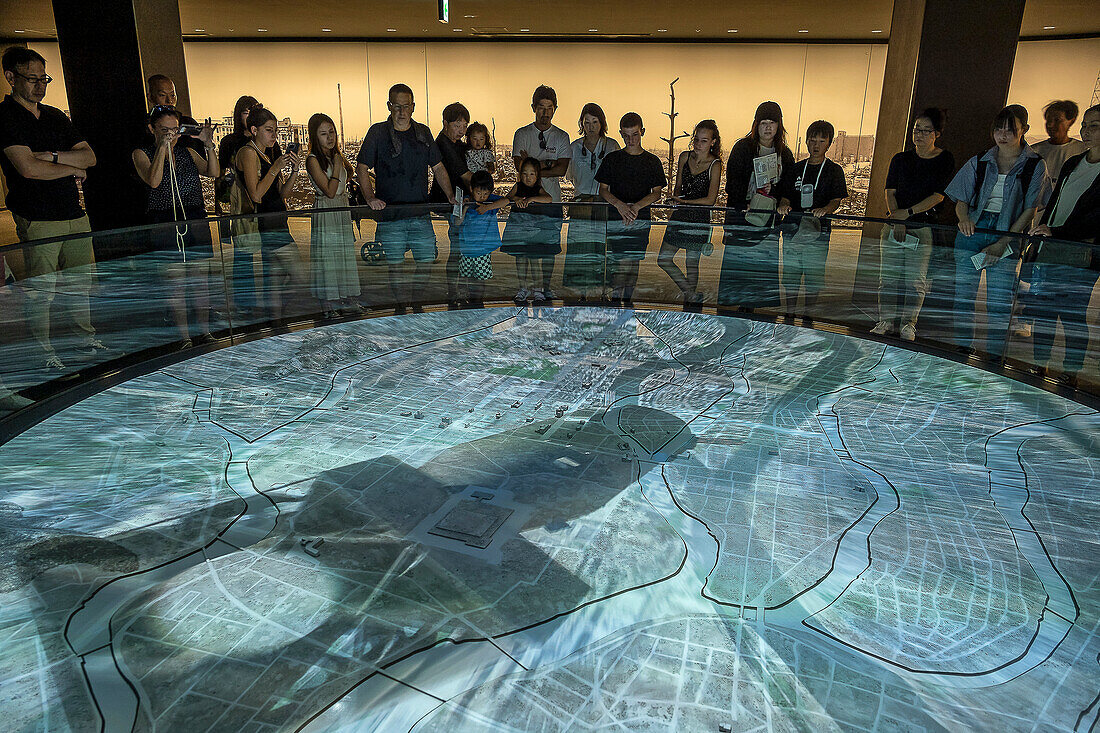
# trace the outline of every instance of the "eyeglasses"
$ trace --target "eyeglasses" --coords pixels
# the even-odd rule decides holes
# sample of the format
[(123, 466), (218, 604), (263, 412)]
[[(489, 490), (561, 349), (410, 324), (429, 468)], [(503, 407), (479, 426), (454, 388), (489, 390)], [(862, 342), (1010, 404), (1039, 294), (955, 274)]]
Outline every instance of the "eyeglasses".
[(53, 80), (48, 74), (41, 77), (31, 77), (13, 70), (13, 74), (26, 80), (33, 85), (37, 85), (39, 84), (46, 85), (50, 84)]
[(540, 131), (538, 137), (539, 142), (539, 146), (541, 150), (547, 150), (547, 142), (543, 131)]
[(411, 111), (413, 108), (413, 104), (401, 105), (390, 103), (389, 105), (392, 110), (396, 112), (407, 111)]
[(935, 130), (930, 128), (925, 128), (913, 127), (913, 134), (929, 135), (935, 133)]
[(176, 111), (174, 106), (168, 105), (159, 104), (152, 107), (151, 113), (173, 112)]

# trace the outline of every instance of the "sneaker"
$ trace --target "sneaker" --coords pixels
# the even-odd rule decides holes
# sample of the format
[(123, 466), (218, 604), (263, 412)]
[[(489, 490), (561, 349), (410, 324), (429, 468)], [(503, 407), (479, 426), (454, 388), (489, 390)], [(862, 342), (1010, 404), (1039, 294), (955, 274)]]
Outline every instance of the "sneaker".
[(514, 302), (517, 304), (522, 304), (527, 302), (530, 297), (531, 293), (525, 288), (521, 288), (514, 297)]
[(547, 299), (543, 291), (535, 289), (531, 293), (531, 299), (535, 305), (541, 305), (546, 303)]
[(178, 346), (178, 350), (182, 351), (190, 349), (193, 347), (192, 339), (188, 338), (181, 341)]
[(204, 345), (212, 343), (216, 341), (215, 337), (214, 337), (208, 332), (199, 335), (193, 339), (193, 344), (198, 345)]
[(78, 353), (84, 355), (92, 355), (99, 351), (104, 351), (109, 348), (93, 336), (89, 336), (78, 346), (74, 350)]
[(869, 332), (875, 335), (884, 335), (891, 329), (891, 324), (885, 321), (879, 321)]
[(559, 299), (559, 296), (551, 289), (544, 289), (542, 292), (543, 298), (547, 301), (551, 301)]
[(422, 314), (424, 311), (422, 304), (417, 303), (412, 306), (412, 313), (417, 314)]
[(46, 356), (45, 367), (48, 369), (54, 369), (61, 370), (65, 369), (65, 365), (54, 352)]
[(14, 411), (19, 410), (34, 404), (33, 400), (28, 399), (17, 394), (13, 393), (6, 397), (0, 398), (0, 411)]
[(905, 323), (900, 330), (900, 336), (903, 340), (911, 342), (915, 341), (916, 335), (915, 326), (911, 323)]
[(400, 316), (406, 314), (407, 310), (406, 306), (403, 304), (396, 304), (394, 308), (394, 315)]

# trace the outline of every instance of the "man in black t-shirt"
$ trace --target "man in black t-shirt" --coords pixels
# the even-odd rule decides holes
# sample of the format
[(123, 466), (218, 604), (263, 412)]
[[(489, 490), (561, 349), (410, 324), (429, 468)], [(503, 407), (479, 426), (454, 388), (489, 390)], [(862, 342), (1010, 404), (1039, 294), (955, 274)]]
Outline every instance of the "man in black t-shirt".
[(640, 262), (648, 248), (650, 228), (650, 205), (659, 200), (667, 181), (660, 159), (641, 148), (641, 139), (644, 134), (642, 119), (637, 113), (629, 112), (620, 120), (620, 133), (625, 147), (606, 155), (595, 176), (601, 197), (610, 204), (607, 229), (608, 248), (615, 260), (612, 278), (612, 300), (629, 306), (637, 282)]
[(784, 170), (780, 181), (777, 211), (782, 217), (794, 212), (800, 216), (787, 218), (783, 225), (782, 280), (786, 311), (792, 314), (796, 309), (799, 290), (804, 287), (806, 311), (814, 306), (824, 285), (825, 264), (828, 251), (830, 227), (826, 217), (834, 213), (848, 194), (843, 169), (825, 156), (834, 139), (834, 128), (828, 121), (819, 120), (810, 124), (805, 135), (809, 157)]
[[(388, 99), (389, 119), (371, 126), (363, 140), (357, 159), (357, 174), (364, 201), (371, 209), (381, 212), (390, 204), (427, 204), (429, 195), (428, 168), (432, 170), (450, 204), (455, 204), (452, 186), (438, 146), (425, 125), (413, 121), (414, 100), (412, 90), (405, 84), (397, 84), (390, 88)], [(402, 285), (405, 250), (411, 250), (416, 267), (412, 292), (423, 293), (430, 269), (438, 254), (434, 232), (426, 207), (403, 206), (400, 210), (379, 214), (375, 238), (381, 243), (389, 268), (390, 283), (395, 300), (395, 313), (404, 314), (409, 291)], [(413, 312), (423, 311), (420, 303), (413, 303)], [(373, 185), (370, 176), (371, 169), (376, 176)]]
[(44, 57), (29, 49), (14, 46), (3, 53), (2, 70), (12, 92), (0, 103), (0, 165), (8, 185), (7, 205), (15, 221), (17, 235), (21, 242), (69, 236), (63, 240), (25, 248), (26, 278), (35, 278), (34, 286), (26, 288), (28, 317), (31, 333), (43, 352), (46, 369), (65, 369), (51, 341), (51, 311), (56, 294), (64, 293), (53, 312), (67, 315), (78, 341), (74, 351), (90, 356), (106, 348), (96, 337), (90, 318), (88, 299), (95, 264), (90, 236), (75, 236), (90, 232), (89, 221), (79, 203), (77, 181), (86, 179), (86, 170), (97, 163), (90, 145), (61, 110), (40, 103), (52, 79), (46, 74)]
[[(469, 110), (461, 103), (455, 101), (444, 108), (442, 114), (443, 126), (435, 141), (439, 148), (443, 165), (453, 186), (460, 188), (465, 194), (469, 194), (469, 183), (471, 176), (466, 160), (466, 145), (463, 141), (470, 118)], [(448, 228), (449, 250), (446, 268), (447, 292), (448, 307), (455, 310), (459, 305), (457, 291), (460, 253), (458, 245), (459, 229), (455, 219), (452, 216)], [(434, 203), (446, 203), (448, 199), (448, 192), (444, 191), (438, 179), (433, 179), (429, 200)]]

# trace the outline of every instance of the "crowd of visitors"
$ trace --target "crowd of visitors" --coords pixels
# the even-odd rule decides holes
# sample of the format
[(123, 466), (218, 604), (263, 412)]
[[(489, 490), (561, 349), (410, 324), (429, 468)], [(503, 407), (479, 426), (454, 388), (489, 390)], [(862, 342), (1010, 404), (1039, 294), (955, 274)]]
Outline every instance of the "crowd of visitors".
[[(617, 142), (600, 105), (590, 101), (580, 110), (576, 140), (553, 123), (559, 107), (555, 89), (540, 84), (531, 97), (532, 122), (514, 131), (511, 152), (517, 180), (504, 193), (489, 131), (459, 101), (445, 106), (437, 135), (415, 118), (413, 89), (398, 83), (387, 92), (388, 118), (369, 127), (354, 162), (344, 156), (333, 119), (321, 112), (309, 118), (307, 150), (278, 144), (277, 117), (252, 96), (241, 96), (233, 109), (233, 129), (214, 151), (213, 129), (176, 110), (173, 80), (157, 74), (148, 80), (147, 134), (132, 150), (134, 172), (147, 188), (151, 246), (170, 290), (169, 313), (184, 345), (208, 340), (209, 278), (213, 246), (202, 196), (202, 177), (215, 179), (216, 213), (238, 214), (220, 234), (232, 244), (231, 309), (238, 315), (281, 316), (285, 298), (311, 295), (328, 318), (362, 311), (355, 218), (370, 212), (397, 312), (416, 311), (439, 253), (430, 213), (448, 215), (447, 300), (451, 307), (482, 307), (496, 250), (514, 258), (517, 304), (554, 302), (552, 282), (562, 248), (563, 221), (568, 221), (561, 283), (576, 299), (630, 305), (637, 287), (640, 263), (649, 251), (653, 205), (673, 207), (655, 258), (690, 308), (701, 307), (700, 259), (712, 253), (712, 220), (724, 181), (726, 206), (721, 208), (724, 251), (716, 303), (723, 309), (785, 308), (788, 313), (813, 313), (823, 290), (833, 216), (849, 194), (843, 168), (826, 156), (836, 136), (832, 123), (817, 119), (805, 129), (806, 158), (795, 160), (778, 103), (760, 103), (749, 128), (725, 158), (716, 121), (701, 120), (667, 178), (660, 158), (644, 149), (645, 123), (635, 111), (620, 117)], [(1066, 247), (1057, 240), (1095, 242), (1100, 216), (1100, 105), (1081, 115), (1081, 140), (1069, 137), (1080, 110), (1064, 99), (1044, 109), (1047, 140), (1029, 145), (1027, 110), (1010, 104), (991, 121), (992, 148), (961, 165), (939, 143), (947, 122), (944, 111), (931, 107), (915, 115), (910, 146), (892, 158), (883, 193), (888, 212), (878, 237), (878, 312), (871, 333), (913, 340), (931, 282), (928, 272), (934, 245), (933, 226), (954, 214), (954, 323), (956, 343), (972, 349), (978, 288), (985, 283), (986, 352), (1000, 354), (1012, 319), (1034, 334), (1035, 362), (1048, 361), (1055, 324), (1060, 321), (1075, 357), (1066, 359), (1067, 372), (1079, 371), (1088, 337), (1085, 313), (1100, 270), (1100, 257), (1087, 247)], [(65, 236), (54, 244), (27, 248), (26, 275), (42, 278), (27, 294), (28, 320), (48, 368), (64, 367), (51, 342), (51, 328), (70, 327), (86, 352), (103, 349), (89, 318), (88, 293), (94, 261), (88, 221), (78, 202), (77, 183), (96, 162), (95, 154), (61, 110), (42, 104), (50, 80), (42, 57), (27, 48), (11, 48), (3, 55), (3, 71), (12, 91), (0, 104), (0, 164), (9, 185), (8, 202), (21, 241)], [(307, 266), (288, 226), (286, 198), (303, 163), (315, 195)], [(572, 182), (573, 197), (563, 202), (562, 178)], [(497, 213), (508, 205), (510, 211), (502, 233)]]

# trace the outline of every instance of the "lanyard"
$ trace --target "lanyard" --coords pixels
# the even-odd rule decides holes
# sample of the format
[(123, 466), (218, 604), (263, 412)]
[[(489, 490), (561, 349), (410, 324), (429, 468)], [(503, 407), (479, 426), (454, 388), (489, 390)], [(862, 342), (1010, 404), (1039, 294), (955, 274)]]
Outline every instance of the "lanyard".
[[(825, 166), (825, 161), (824, 159), (820, 165), (818, 173), (816, 179), (815, 178), (814, 190), (816, 193), (817, 188), (820, 178)], [(805, 184), (805, 178), (809, 163), (809, 158), (807, 158), (804, 164), (803, 173), (801, 177), (802, 181), (802, 184)]]

